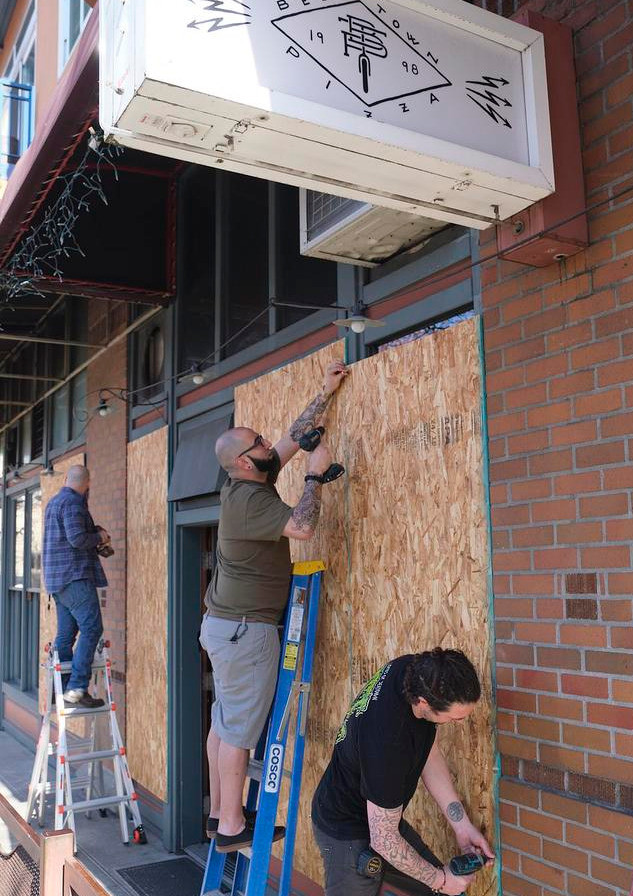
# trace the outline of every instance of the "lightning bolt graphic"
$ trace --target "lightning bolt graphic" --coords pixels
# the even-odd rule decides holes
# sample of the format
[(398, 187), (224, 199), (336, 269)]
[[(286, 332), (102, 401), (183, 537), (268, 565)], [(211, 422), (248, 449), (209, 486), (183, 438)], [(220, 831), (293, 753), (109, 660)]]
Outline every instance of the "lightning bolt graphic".
[[(491, 91), (498, 91), (501, 87), (509, 85), (509, 81), (502, 77), (482, 76), (481, 80), (472, 80), (466, 81), (466, 95), (487, 114), (495, 123), (499, 123), (508, 128), (512, 127), (509, 121), (498, 111), (498, 107), (511, 107), (512, 103), (506, 98)], [(468, 84), (489, 89), (478, 90)]]
[(510, 83), (508, 80), (502, 77), (482, 76), (482, 80), (470, 80), (466, 81), (466, 84), (473, 84), (496, 89), (500, 86), (506, 86)]
[(240, 2), (240, 0), (227, 0), (237, 5), (242, 9), (230, 9), (225, 6), (226, 0), (203, 0), (200, 4), (203, 12), (218, 13), (222, 13), (222, 15), (199, 19), (195, 19), (190, 22), (187, 27), (197, 29), (201, 26), (205, 26), (208, 33), (234, 27), (251, 24), (247, 21), (233, 21), (225, 22), (223, 17), (229, 15), (242, 17), (246, 19), (250, 18), (250, 7), (245, 3)]

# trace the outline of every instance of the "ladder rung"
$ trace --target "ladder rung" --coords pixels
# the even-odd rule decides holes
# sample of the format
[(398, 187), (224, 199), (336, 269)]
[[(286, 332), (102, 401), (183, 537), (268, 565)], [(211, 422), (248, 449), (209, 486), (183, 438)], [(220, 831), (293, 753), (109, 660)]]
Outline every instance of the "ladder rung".
[[(250, 759), (247, 768), (247, 777), (261, 783), (263, 768), (263, 760)], [(291, 774), (289, 769), (284, 769), (283, 774), (284, 777), (290, 779)]]
[(80, 812), (96, 808), (130, 802), (131, 798), (126, 795), (122, 796), (110, 796), (92, 799), (79, 802), (75, 802), (70, 806), (66, 806), (67, 811), (71, 810)]
[[(59, 664), (61, 674), (73, 671), (72, 670), (72, 661), (64, 662)], [(103, 661), (98, 661), (92, 664), (92, 670), (101, 669), (105, 669), (105, 660), (101, 660)], [(55, 666), (47, 663), (44, 667), (55, 671)]]
[[(104, 713), (105, 712), (109, 712), (111, 708), (106, 703), (103, 707), (91, 708), (64, 706), (64, 716), (73, 716)], [(55, 704), (55, 711), (57, 709)]]
[(66, 755), (66, 762), (80, 762), (90, 760), (97, 760), (109, 758), (119, 755), (119, 750), (115, 749), (108, 750), (104, 750), (72, 754)]

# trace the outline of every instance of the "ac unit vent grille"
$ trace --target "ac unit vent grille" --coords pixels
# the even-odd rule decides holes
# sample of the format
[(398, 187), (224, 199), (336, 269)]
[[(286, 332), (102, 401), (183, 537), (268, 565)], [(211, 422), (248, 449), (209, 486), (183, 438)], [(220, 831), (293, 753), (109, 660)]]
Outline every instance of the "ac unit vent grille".
[(330, 228), (348, 219), (351, 213), (367, 205), (361, 201), (331, 195), (307, 189), (306, 193), (307, 211), (307, 235), (308, 241), (312, 241)]

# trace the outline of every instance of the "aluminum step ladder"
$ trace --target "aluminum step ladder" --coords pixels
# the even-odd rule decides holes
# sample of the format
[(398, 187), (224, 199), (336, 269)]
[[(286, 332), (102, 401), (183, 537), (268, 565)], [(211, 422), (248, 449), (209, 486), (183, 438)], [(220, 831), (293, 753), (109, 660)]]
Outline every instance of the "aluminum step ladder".
[[(76, 834), (75, 813), (84, 812), (89, 816), (94, 808), (104, 817), (108, 807), (117, 807), (122, 840), (127, 845), (130, 839), (126, 810), (130, 813), (134, 824), (133, 838), (138, 844), (147, 842), (126, 755), (117, 720), (112, 688), (112, 666), (108, 652), (109, 642), (102, 640), (98, 644), (92, 666), (92, 677), (97, 685), (102, 679), (105, 702), (102, 707), (88, 708), (64, 703), (62, 676), (71, 673), (72, 662), (61, 662), (52, 645), (47, 645), (44, 667), (46, 671), (46, 702), (28, 794), (26, 820), (30, 822), (34, 815), (43, 827), (46, 796), (55, 792), (55, 831), (68, 827)], [(84, 739), (75, 739), (69, 750), (67, 720), (81, 716), (90, 717), (90, 735)], [(109, 742), (107, 749), (96, 749), (97, 720), (100, 715), (107, 715)], [(103, 771), (103, 761), (111, 760), (114, 774), (115, 794), (106, 794)], [(55, 782), (49, 781), (49, 756), (56, 754)], [(52, 740), (52, 717), (55, 713), (57, 717), (57, 743)], [(85, 799), (78, 801), (72, 791), (85, 790)], [(77, 775), (77, 767), (87, 765), (86, 775)], [(95, 796), (96, 784), (100, 795)]]
[[(284, 848), (278, 896), (288, 896), (290, 889), (303, 764), (308, 707), (311, 684), (322, 573), (326, 567), (322, 561), (294, 563), (288, 605), (286, 612), (277, 686), (267, 730), (248, 767), (247, 775), (250, 780), (246, 805), (248, 809), (258, 809), (252, 846), (237, 852), (230, 882), (231, 896), (265, 896), (271, 852), (282, 778), (286, 776), (290, 780), (285, 837), (279, 844)], [(200, 896), (219, 896), (225, 873), (226, 853), (217, 853), (214, 839), (210, 846)], [(291, 717), (295, 720), (291, 768), (283, 768)]]

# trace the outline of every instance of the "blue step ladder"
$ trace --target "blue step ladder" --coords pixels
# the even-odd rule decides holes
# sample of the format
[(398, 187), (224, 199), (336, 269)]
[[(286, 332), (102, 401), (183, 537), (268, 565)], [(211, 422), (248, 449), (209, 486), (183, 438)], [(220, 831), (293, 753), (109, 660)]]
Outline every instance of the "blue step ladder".
[[(283, 847), (283, 858), (278, 892), (279, 896), (288, 896), (290, 890), (304, 754), (309, 697), (311, 685), (322, 574), (326, 567), (322, 561), (296, 562), (293, 567), (289, 601), (286, 612), (277, 686), (264, 746), (264, 735), (248, 767), (247, 775), (250, 779), (246, 804), (248, 809), (258, 809), (252, 846), (239, 851), (236, 856), (230, 891), (231, 896), (265, 896), (272, 845), (282, 779), (286, 775), (290, 781), (285, 839), (279, 842)], [(225, 872), (227, 853), (217, 853), (214, 839), (210, 846), (200, 896), (218, 896)], [(284, 770), (284, 759), (291, 717), (295, 717), (293, 753), (291, 770)]]

